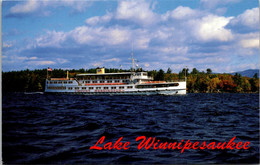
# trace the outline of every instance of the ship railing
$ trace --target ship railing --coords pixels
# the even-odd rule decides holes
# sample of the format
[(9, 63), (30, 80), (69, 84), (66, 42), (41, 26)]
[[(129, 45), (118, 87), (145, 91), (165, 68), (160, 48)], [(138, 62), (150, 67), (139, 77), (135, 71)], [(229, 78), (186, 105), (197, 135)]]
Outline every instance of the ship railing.
[(133, 76), (134, 79), (153, 79), (153, 77), (149, 76)]
[(185, 79), (178, 79), (176, 80), (168, 80), (165, 82), (185, 82)]

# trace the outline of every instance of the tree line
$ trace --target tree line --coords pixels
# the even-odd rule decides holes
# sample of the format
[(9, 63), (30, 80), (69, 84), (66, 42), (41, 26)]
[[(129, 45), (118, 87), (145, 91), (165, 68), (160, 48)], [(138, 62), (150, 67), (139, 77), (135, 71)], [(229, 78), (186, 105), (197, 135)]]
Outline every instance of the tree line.
[[(157, 70), (147, 71), (149, 76), (153, 76), (154, 80), (176, 81), (180, 80), (184, 80), (186, 74), (187, 80), (187, 91), (190, 93), (195, 93), (199, 92), (208, 93), (225, 92), (236, 93), (240, 93), (259, 92), (259, 81), (258, 76), (256, 73), (253, 78), (244, 77), (239, 74), (232, 75), (228, 74), (214, 74), (210, 68), (205, 71), (199, 71), (194, 67), (190, 73), (188, 69), (183, 68), (179, 73), (172, 73), (172, 71), (169, 67), (166, 73), (163, 69)], [(26, 70), (18, 71), (2, 72), (2, 92), (27, 92), (44, 91), (45, 87), (45, 80), (47, 75), (47, 69), (42, 69), (30, 70)], [(75, 77), (76, 74), (81, 73), (96, 73), (96, 68), (90, 69), (75, 69), (69, 70), (69, 78)], [(66, 70), (59, 69), (55, 69), (48, 73), (52, 77), (59, 78), (66, 77)], [(106, 67), (105, 72), (108, 73), (125, 72), (129, 72), (132, 70), (125, 70), (112, 68), (108, 69)], [(138, 71), (143, 71), (141, 67)]]

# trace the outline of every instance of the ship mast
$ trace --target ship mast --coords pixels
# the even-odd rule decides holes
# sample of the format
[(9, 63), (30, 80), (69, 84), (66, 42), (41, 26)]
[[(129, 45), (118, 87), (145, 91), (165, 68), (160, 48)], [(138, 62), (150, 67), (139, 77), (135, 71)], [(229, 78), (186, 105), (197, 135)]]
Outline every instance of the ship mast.
[(132, 66), (132, 71), (134, 71), (135, 65), (134, 59), (133, 56), (133, 42), (132, 44), (132, 50), (131, 54)]

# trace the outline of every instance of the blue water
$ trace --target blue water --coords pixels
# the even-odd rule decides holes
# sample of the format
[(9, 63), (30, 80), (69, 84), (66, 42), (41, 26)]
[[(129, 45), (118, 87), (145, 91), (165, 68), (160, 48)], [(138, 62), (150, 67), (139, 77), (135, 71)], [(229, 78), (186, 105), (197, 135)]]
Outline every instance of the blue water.
[[(259, 94), (189, 94), (185, 96), (89, 96), (67, 95), (52, 95), (42, 94), (28, 95), (21, 93), (10, 93), (3, 95), (2, 124), (2, 133), (3, 159), (4, 163), (12, 164), (19, 163), (35, 163), (74, 164), (78, 163), (111, 164), (138, 164), (142, 163), (155, 164), (198, 163), (259, 163)], [(153, 150), (137, 149), (138, 144), (135, 140), (137, 136), (155, 137), (165, 142), (188, 140), (194, 141), (221, 142), (228, 141), (236, 135), (236, 141), (250, 141), (250, 148), (246, 150), (198, 150), (186, 150), (182, 153), (178, 150)], [(105, 143), (109, 141), (115, 142), (119, 138), (123, 136), (123, 142), (130, 142), (131, 148), (127, 150), (90, 150), (90, 147), (94, 145), (102, 136), (106, 136)]]

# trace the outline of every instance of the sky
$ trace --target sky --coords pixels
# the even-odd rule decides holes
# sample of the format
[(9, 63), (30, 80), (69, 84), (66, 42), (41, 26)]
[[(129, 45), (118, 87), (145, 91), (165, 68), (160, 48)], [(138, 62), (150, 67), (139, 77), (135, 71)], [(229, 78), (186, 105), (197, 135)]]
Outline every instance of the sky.
[(3, 0), (2, 5), (2, 71), (6, 71), (43, 69), (49, 67), (56, 69), (87, 69), (99, 67), (131, 69), (131, 53), (133, 48), (134, 59), (138, 60), (138, 65), (146, 70), (155, 70), (171, 68), (172, 71), (178, 73), (186, 66), (191, 70), (195, 68), (203, 72), (208, 68), (217, 73), (227, 73), (259, 68), (259, 0), (125, 0), (84, 1), (74, 0), (15, 1)]

